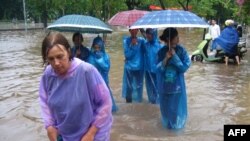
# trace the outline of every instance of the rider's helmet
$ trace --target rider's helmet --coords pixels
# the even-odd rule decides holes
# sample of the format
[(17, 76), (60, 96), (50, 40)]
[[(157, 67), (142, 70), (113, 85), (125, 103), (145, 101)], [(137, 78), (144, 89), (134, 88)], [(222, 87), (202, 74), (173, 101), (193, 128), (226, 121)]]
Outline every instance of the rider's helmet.
[(225, 21), (225, 25), (228, 26), (233, 26), (234, 25), (234, 21), (231, 19), (229, 19)]

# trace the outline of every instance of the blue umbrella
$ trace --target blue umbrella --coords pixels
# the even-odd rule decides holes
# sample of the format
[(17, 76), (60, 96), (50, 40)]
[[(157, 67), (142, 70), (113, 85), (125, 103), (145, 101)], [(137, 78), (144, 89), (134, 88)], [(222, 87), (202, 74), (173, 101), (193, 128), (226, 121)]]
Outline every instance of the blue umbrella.
[(162, 10), (160, 11), (156, 11), (150, 12), (139, 19), (130, 27), (131, 29), (138, 28), (157, 28), (176, 27), (193, 27), (204, 28), (208, 28), (209, 26), (203, 19), (193, 13), (188, 11), (178, 10)]
[(105, 23), (99, 19), (94, 17), (82, 15), (67, 15), (58, 19), (53, 23), (47, 27), (47, 29), (54, 30), (62, 32), (73, 32), (90, 33), (111, 33), (112, 31), (112, 29)]

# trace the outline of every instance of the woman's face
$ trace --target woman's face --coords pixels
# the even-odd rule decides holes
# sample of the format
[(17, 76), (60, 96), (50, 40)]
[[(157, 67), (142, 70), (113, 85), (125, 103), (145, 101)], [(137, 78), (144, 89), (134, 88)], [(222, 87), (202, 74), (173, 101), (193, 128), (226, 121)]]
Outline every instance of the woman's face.
[(133, 29), (129, 30), (129, 31), (131, 35), (131, 37), (136, 37), (138, 32), (138, 29)]
[(63, 45), (57, 44), (59, 45), (54, 45), (48, 52), (47, 57), (48, 63), (51, 65), (55, 72), (56, 73), (59, 75), (65, 75), (67, 72), (70, 66), (69, 54), (69, 50), (68, 52)]
[(75, 36), (73, 41), (75, 46), (80, 46), (82, 43), (83, 42), (80, 36)]
[(152, 34), (146, 34), (146, 37), (148, 41), (152, 41), (153, 39), (153, 38)]
[(96, 52), (101, 50), (100, 46), (97, 44), (96, 43), (93, 47), (94, 51)]
[[(170, 42), (170, 47), (175, 48), (179, 42), (179, 36), (177, 36), (173, 38)], [(167, 45), (169, 44), (168, 42)]]

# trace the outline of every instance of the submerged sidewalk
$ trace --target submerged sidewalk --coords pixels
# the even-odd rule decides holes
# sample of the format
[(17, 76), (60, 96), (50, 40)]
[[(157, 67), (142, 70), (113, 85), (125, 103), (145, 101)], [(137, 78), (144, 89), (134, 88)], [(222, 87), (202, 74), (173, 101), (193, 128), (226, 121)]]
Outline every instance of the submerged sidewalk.
[(44, 23), (27, 23), (26, 27), (24, 23), (18, 23), (4, 22), (0, 22), (0, 31), (14, 31), (25, 30), (27, 27), (27, 30), (31, 30), (44, 29), (43, 24)]

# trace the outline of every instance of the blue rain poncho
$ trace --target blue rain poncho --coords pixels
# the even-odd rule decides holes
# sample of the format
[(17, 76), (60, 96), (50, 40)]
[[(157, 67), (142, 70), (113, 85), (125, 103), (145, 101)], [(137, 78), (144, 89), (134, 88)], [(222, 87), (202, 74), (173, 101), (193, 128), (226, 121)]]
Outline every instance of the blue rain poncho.
[(157, 66), (157, 87), (159, 91), (159, 96), (160, 108), (162, 119), (162, 123), (165, 128), (174, 129), (178, 129), (183, 128), (186, 122), (187, 116), (187, 100), (185, 82), (184, 77), (184, 73), (187, 71), (191, 64), (191, 62), (188, 54), (184, 47), (177, 45), (175, 49), (175, 54), (168, 60), (166, 65), (162, 65), (164, 64), (162, 62), (165, 57), (167, 50), (168, 52), (168, 48), (169, 47), (165, 46), (158, 52), (158, 62), (159, 62)]
[(217, 46), (220, 46), (226, 54), (233, 55), (237, 54), (237, 45), (239, 41), (239, 38), (237, 30), (232, 26), (227, 26), (221, 33), (221, 35), (213, 41), (212, 48), (212, 49), (216, 49)]
[(145, 78), (146, 88), (148, 97), (148, 101), (153, 104), (158, 103), (158, 93), (156, 85), (156, 79), (157, 61), (157, 53), (160, 49), (162, 45), (160, 43), (157, 36), (157, 29), (147, 29), (147, 30), (146, 34), (150, 34), (152, 36), (152, 40), (148, 41), (146, 41), (143, 52), (144, 52), (144, 62)]
[[(112, 112), (116, 112), (118, 109), (118, 107), (117, 107), (114, 99), (113, 96), (112, 92), (109, 86), (109, 77), (110, 63), (110, 59), (109, 55), (105, 52), (105, 45), (101, 37), (97, 36), (93, 41), (93, 42), (90, 55), (88, 61), (90, 63), (96, 67), (99, 72), (102, 76), (108, 87), (110, 91), (110, 95), (112, 99)], [(95, 46), (96, 44), (100, 47), (100, 51), (95, 51), (93, 48), (94, 44)]]
[(138, 102), (142, 102), (143, 86), (143, 46), (145, 41), (143, 38), (139, 37), (137, 37), (137, 42), (134, 46), (132, 43), (132, 38), (130, 37), (124, 37), (123, 40), (123, 44), (125, 60), (124, 69), (123, 79), (122, 94), (123, 97), (132, 102), (133, 101)]
[[(76, 57), (86, 62), (88, 61), (88, 58), (90, 54), (90, 50), (86, 47), (82, 45), (80, 46), (74, 46), (71, 50), (72, 56)], [(77, 54), (76, 55), (78, 49), (80, 49), (80, 54), (78, 57)]]

